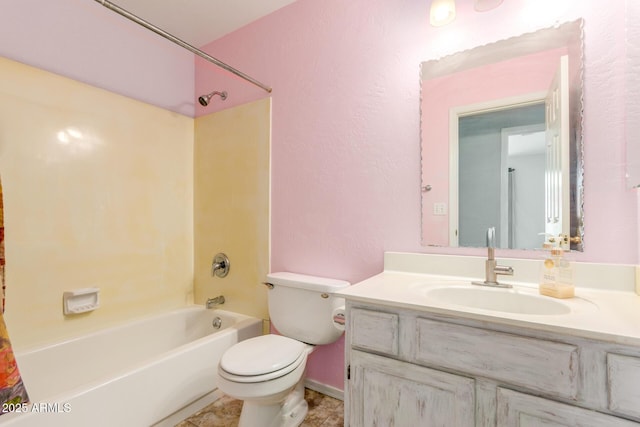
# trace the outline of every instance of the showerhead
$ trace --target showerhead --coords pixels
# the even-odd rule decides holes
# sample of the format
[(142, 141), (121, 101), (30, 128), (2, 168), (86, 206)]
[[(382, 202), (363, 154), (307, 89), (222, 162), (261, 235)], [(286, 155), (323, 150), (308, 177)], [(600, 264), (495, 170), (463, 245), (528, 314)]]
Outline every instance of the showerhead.
[(199, 97), (198, 99), (199, 103), (203, 106), (208, 106), (211, 99), (214, 95), (219, 95), (222, 101), (226, 100), (227, 96), (227, 92), (225, 91), (222, 92), (214, 91), (210, 93)]

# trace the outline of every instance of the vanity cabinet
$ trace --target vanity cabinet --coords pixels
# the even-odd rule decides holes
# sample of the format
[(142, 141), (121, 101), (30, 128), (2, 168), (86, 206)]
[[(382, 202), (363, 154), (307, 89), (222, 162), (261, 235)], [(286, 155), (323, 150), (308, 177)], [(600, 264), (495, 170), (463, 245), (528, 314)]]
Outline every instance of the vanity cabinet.
[(640, 348), (580, 338), (563, 334), (504, 324), (347, 300), (346, 388), (345, 397), (346, 424), (352, 427), (387, 426), (475, 426), (479, 427), (546, 426), (640, 426)]
[(359, 409), (353, 412), (352, 426), (431, 426), (474, 427), (475, 384), (473, 379), (375, 355), (353, 350), (351, 357), (351, 371), (352, 407)]

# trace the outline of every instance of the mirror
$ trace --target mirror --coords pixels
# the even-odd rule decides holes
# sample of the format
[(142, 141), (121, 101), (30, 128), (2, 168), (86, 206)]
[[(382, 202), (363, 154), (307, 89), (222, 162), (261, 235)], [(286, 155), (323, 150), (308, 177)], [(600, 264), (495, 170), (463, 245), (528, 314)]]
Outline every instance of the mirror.
[(542, 247), (545, 242), (559, 243), (565, 249), (582, 250), (584, 237), (582, 199), (583, 164), (582, 157), (582, 58), (583, 22), (578, 20), (421, 63), (422, 240), (423, 245), (480, 247), (486, 245), (486, 230), (491, 226), (496, 228), (496, 248), (533, 249)]

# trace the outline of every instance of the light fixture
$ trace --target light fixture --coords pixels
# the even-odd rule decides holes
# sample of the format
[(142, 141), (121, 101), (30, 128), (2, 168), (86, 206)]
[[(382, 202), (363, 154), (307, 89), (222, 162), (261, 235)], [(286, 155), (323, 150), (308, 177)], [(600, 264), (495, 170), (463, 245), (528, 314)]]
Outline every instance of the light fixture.
[(488, 11), (497, 7), (504, 1), (502, 0), (475, 0), (474, 3), (474, 9), (477, 11), (481, 12)]
[(432, 26), (442, 26), (447, 24), (453, 21), (456, 15), (455, 0), (433, 0), (431, 5), (430, 12), (430, 22)]

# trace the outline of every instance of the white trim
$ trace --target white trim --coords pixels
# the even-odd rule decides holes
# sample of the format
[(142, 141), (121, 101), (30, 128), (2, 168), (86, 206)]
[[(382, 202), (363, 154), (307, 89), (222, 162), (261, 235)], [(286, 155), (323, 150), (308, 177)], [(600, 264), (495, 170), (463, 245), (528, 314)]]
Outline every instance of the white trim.
[(459, 227), (459, 117), (457, 108), (450, 108), (449, 131), (449, 211), (449, 246), (454, 247), (459, 247), (458, 231)]
[(452, 107), (451, 110), (456, 112), (458, 117), (462, 117), (475, 114), (502, 110), (515, 107), (513, 106), (525, 106), (544, 102), (547, 94), (546, 90), (538, 92), (533, 92), (520, 95), (475, 103), (460, 106)]
[(323, 384), (311, 379), (305, 379), (305, 387), (333, 398), (338, 399), (344, 401), (344, 391), (329, 385)]
[(514, 131), (515, 127), (501, 128), (501, 134), (500, 185), (500, 239), (499, 248), (509, 248), (509, 236), (510, 232), (509, 221), (509, 183), (508, 160), (508, 153), (509, 137), (515, 133)]

